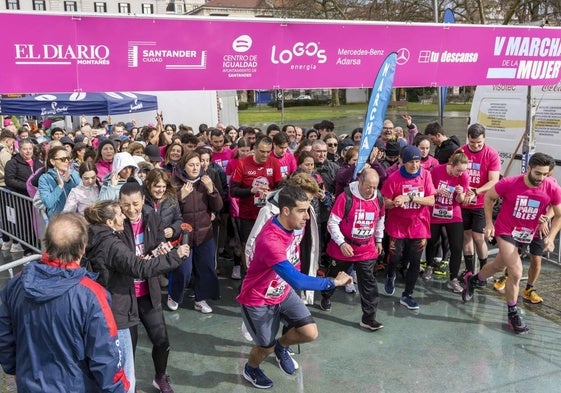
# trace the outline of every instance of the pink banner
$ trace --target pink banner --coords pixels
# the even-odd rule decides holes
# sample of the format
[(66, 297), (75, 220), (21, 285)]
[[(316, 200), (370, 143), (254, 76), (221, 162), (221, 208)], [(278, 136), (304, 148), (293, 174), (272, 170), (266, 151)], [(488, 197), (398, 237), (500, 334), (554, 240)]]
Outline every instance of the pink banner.
[(561, 29), (555, 28), (458, 25), (366, 23), (271, 20), (231, 20), (203, 18), (175, 19), (159, 18), (33, 15), (0, 12), (0, 25), (4, 28), (0, 45), (0, 93), (9, 93), (93, 91), (214, 90), (290, 88), (337, 88), (370, 87), (376, 72), (388, 54), (394, 50), (399, 54), (394, 87), (484, 85), (528, 85), (555, 84), (560, 80), (561, 56)]

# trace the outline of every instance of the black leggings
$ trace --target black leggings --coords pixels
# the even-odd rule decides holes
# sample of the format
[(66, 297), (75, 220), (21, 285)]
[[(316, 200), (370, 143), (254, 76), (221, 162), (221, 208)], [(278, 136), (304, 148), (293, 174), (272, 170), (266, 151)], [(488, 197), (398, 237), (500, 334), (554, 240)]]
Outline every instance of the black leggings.
[[(150, 295), (148, 295), (137, 298), (139, 314), (140, 319), (145, 328), (153, 346), (152, 351), (152, 357), (155, 369), (156, 378), (160, 377), (166, 373), (168, 359), (170, 347), (162, 308), (159, 304), (155, 309), (152, 305)], [(138, 324), (130, 328), (133, 350), (135, 355), (138, 338)]]
[(449, 264), (450, 276), (450, 280), (458, 277), (462, 257), (463, 237), (464, 230), (462, 222), (454, 222), (456, 223), (438, 224), (430, 224), (431, 232), (431, 238), (427, 240), (426, 255), (427, 264), (432, 264), (433, 261), (437, 254), (440, 243), (441, 228), (444, 227), (448, 235), (448, 239), (450, 251), (450, 259)]

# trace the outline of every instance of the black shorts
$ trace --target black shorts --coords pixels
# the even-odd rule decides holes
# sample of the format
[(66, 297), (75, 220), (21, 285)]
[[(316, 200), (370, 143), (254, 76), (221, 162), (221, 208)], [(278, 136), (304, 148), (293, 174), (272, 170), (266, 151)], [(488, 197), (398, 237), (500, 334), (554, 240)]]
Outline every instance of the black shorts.
[[(513, 245), (520, 250), (525, 250), (527, 246), (528, 248), (528, 243), (524, 243), (517, 241), (519, 240), (514, 240), (514, 238), (512, 236), (508, 235), (499, 235), (500, 238), (509, 243)], [(530, 245), (531, 247), (531, 242)]]
[(485, 226), (485, 216), (483, 208), (469, 209), (463, 208), (461, 209), (462, 213), (463, 225), (464, 230), (471, 230), (474, 232), (483, 234)]
[(545, 244), (542, 238), (536, 237), (535, 237), (530, 244), (529, 249), (531, 255), (538, 256), (543, 256), (545, 247)]

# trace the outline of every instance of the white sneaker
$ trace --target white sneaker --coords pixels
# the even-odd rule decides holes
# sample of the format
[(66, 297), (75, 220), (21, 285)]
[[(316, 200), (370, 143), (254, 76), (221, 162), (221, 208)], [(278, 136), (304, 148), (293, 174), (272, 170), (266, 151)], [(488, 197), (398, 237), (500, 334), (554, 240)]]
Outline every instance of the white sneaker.
[(356, 293), (356, 289), (354, 284), (352, 283), (345, 285), (345, 292), (350, 294), (355, 293)]
[(176, 311), (178, 309), (179, 305), (179, 304), (172, 299), (171, 296), (168, 295), (167, 303), (167, 307), (172, 311)]
[(231, 278), (234, 279), (238, 280), (241, 279), (241, 266), (237, 265), (235, 266), (233, 266), (232, 275), (231, 273)]
[(432, 279), (433, 267), (431, 266), (427, 266), (423, 274), (422, 273), (422, 278), (425, 280), (430, 280)]
[(457, 278), (454, 278), (454, 279), (448, 282), (447, 284), (447, 288), (452, 290), (455, 293), (460, 293), (463, 291), (463, 287), (460, 284)]
[(3, 243), (1, 249), (3, 251), (7, 251), (11, 250), (12, 245), (12, 241), (11, 240), (7, 242), (5, 242)]
[(204, 314), (211, 313), (213, 312), (212, 308), (207, 304), (208, 303), (204, 300), (196, 302), (195, 302), (194, 306), (195, 310), (199, 311)]
[(16, 253), (23, 252), (24, 250), (20, 243), (13, 243), (10, 249), (11, 254), (12, 253)]

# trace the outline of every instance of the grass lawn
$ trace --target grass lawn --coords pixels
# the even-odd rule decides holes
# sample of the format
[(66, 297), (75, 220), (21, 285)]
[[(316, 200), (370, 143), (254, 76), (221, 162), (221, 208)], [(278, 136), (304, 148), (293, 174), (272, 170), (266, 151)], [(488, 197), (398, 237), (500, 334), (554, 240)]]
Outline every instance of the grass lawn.
[[(367, 104), (363, 103), (361, 104), (354, 104), (342, 105), (338, 107), (324, 106), (313, 106), (289, 107), (284, 109), (284, 114), (275, 108), (267, 106), (261, 106), (238, 111), (240, 125), (261, 126), (265, 124), (275, 123), (280, 124), (310, 122), (320, 121), (324, 119), (356, 118), (359, 123), (364, 120)], [(424, 104), (412, 102), (405, 107), (399, 108), (389, 108), (387, 113), (432, 113), (437, 114), (437, 104)], [(471, 104), (446, 104), (445, 111), (469, 112)]]

